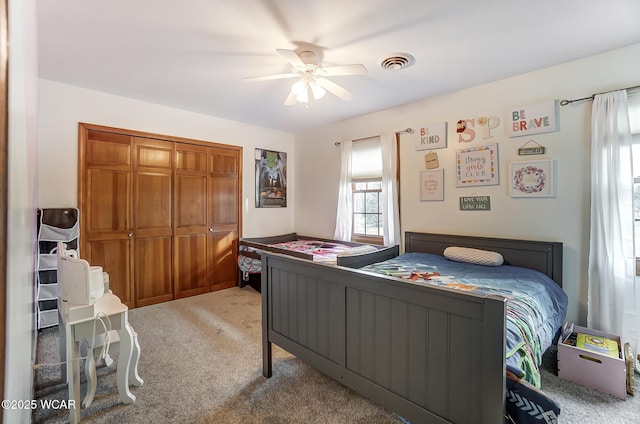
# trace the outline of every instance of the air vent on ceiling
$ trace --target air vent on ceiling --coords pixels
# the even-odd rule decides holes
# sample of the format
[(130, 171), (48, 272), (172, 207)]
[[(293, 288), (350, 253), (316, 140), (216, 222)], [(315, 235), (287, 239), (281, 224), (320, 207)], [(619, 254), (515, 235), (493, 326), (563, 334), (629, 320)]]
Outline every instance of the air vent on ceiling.
[(413, 56), (407, 53), (394, 53), (388, 57), (381, 59), (380, 66), (384, 69), (397, 71), (405, 68), (412, 65), (415, 60)]

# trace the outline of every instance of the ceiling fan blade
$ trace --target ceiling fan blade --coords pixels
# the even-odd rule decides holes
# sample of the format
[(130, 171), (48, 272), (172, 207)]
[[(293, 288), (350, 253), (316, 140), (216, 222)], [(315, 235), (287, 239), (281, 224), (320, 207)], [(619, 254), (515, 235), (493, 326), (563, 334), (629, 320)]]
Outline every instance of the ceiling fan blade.
[(353, 64), (349, 65), (342, 65), (325, 67), (321, 68), (321, 73), (327, 76), (350, 75), (359, 75), (366, 74), (367, 70), (365, 66), (360, 64)]
[(352, 93), (335, 83), (325, 78), (318, 78), (316, 81), (318, 85), (319, 85), (326, 90), (331, 93), (343, 100), (348, 101), (353, 97)]
[(247, 77), (241, 79), (244, 81), (262, 81), (267, 80), (284, 79), (298, 77), (299, 75), (291, 73), (287, 73), (285, 74), (278, 74), (263, 76), (251, 77)]
[(306, 68), (306, 64), (303, 62), (295, 51), (283, 49), (276, 49), (276, 52), (280, 54), (283, 58), (293, 66), (295, 67), (299, 67)]
[(297, 99), (295, 94), (292, 92), (290, 92), (285, 101), (284, 104), (285, 105), (287, 106), (294, 105), (297, 103)]

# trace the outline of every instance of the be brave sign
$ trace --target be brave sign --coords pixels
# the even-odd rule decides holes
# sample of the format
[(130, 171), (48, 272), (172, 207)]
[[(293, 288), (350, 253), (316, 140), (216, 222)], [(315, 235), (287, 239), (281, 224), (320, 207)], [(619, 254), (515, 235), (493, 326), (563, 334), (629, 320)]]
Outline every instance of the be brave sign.
[(558, 131), (557, 110), (557, 102), (552, 100), (535, 104), (508, 109), (508, 122), (507, 129), (509, 137), (516, 137)]

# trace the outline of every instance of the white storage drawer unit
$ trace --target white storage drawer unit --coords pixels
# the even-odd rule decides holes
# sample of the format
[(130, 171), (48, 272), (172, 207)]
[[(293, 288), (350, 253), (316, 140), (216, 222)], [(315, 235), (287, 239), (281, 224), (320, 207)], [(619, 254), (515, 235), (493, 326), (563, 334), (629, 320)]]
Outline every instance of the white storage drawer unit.
[(79, 211), (75, 208), (54, 209), (50, 208), (40, 208), (38, 212), (38, 258), (36, 280), (38, 290), (37, 299), (38, 329), (58, 325), (58, 319), (57, 303), (58, 297), (57, 270), (57, 255), (55, 249), (59, 241), (65, 242), (68, 249), (78, 250), (79, 224)]

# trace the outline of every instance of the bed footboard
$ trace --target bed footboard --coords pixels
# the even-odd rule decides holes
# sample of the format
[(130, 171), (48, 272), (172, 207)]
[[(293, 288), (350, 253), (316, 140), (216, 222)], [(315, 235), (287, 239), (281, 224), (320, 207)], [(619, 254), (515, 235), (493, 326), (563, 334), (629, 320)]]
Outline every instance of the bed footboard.
[(501, 423), (504, 416), (505, 360), (505, 301), (501, 298), (479, 296), (407, 282), (342, 267), (328, 266), (282, 255), (264, 254), (262, 268), (263, 336), (263, 375), (272, 376), (271, 344), (274, 343), (367, 398), (415, 423)]

